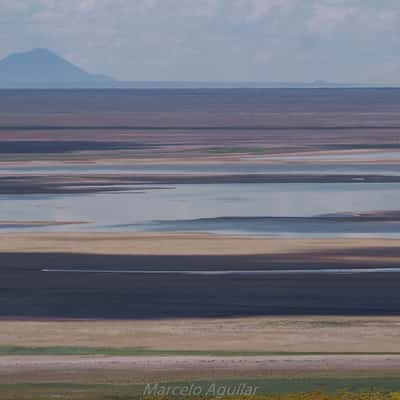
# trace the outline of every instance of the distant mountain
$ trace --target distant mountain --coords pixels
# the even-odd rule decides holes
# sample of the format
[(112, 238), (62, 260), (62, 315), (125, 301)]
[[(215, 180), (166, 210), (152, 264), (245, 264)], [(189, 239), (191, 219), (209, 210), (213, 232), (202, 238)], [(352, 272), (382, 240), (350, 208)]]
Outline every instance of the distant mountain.
[(100, 87), (112, 85), (113, 79), (107, 76), (91, 74), (87, 72), (47, 49), (36, 49), (26, 52), (12, 54), (0, 61), (0, 87), (13, 88), (66, 88), (73, 87), (77, 88), (82, 87)]
[(92, 74), (84, 70), (49, 50), (40, 48), (25, 52), (12, 54), (0, 61), (0, 88), (41, 88), (91, 88), (138, 89), (223, 89), (286, 88), (339, 88), (382, 87), (386, 85), (369, 85), (345, 83), (334, 83), (318, 80), (310, 82), (229, 82), (183, 81), (179, 82), (167, 81), (151, 81), (129, 82), (118, 81), (108, 76)]

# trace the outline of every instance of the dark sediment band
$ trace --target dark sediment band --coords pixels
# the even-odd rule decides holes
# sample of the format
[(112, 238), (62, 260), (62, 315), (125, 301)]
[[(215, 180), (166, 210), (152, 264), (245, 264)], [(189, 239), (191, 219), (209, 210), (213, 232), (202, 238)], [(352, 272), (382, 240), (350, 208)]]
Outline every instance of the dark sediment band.
[(221, 184), (228, 183), (257, 184), (268, 183), (273, 184), (290, 183), (360, 183), (400, 183), (400, 176), (383, 175), (335, 174), (270, 174), (196, 175), (165, 175), (141, 174), (134, 175), (121, 174), (107, 175), (76, 175), (72, 176), (60, 175), (43, 176), (39, 175), (17, 176), (0, 176), (0, 194), (8, 194), (75, 193), (84, 193), (112, 191), (133, 190), (137, 184), (139, 189), (144, 190), (140, 185), (167, 185), (190, 184)]
[(240, 275), (218, 276), (166, 275), (162, 277), (136, 274), (71, 274), (67, 273), (47, 274), (42, 272), (42, 268), (93, 268), (144, 269), (148, 268), (167, 269), (203, 269), (218, 268), (235, 269), (324, 268), (341, 267), (362, 268), (372, 264), (374, 268), (399, 267), (396, 263), (377, 260), (352, 262), (344, 259), (346, 255), (399, 256), (399, 249), (372, 249), (368, 252), (356, 249), (347, 251), (284, 255), (220, 256), (120, 256), (69, 254), (0, 254), (0, 317), (66, 318), (150, 318), (242, 316), (267, 315), (398, 315), (400, 308), (397, 273), (341, 275), (304, 274), (284, 275)]

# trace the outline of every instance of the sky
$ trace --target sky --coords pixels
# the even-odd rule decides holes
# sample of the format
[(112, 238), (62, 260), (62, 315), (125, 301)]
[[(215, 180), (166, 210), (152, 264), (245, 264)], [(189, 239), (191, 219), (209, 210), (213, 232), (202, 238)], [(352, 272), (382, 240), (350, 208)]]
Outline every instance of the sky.
[(12, 53), (40, 47), (52, 50), (91, 72), (107, 74), (121, 80), (134, 81), (208, 81), (308, 82), (318, 80), (347, 83), (400, 83), (400, 0), (0, 0), (0, 58)]

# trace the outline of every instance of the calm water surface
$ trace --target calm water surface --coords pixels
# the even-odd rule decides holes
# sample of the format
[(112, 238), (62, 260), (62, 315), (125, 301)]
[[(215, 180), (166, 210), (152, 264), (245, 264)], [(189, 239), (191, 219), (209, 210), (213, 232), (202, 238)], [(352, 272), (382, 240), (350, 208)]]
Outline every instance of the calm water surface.
[[(398, 210), (400, 202), (400, 184), (343, 183), (323, 184), (210, 184), (196, 185), (186, 184), (149, 190), (149, 185), (141, 191), (89, 194), (63, 195), (32, 195), (0, 196), (0, 221), (84, 221), (88, 224), (53, 227), (25, 227), (26, 230), (114, 231), (197, 231), (243, 233), (273, 235), (326, 235), (341, 236), (352, 235), (393, 236), (400, 235), (400, 224), (379, 222), (314, 221), (303, 218), (325, 214), (351, 212), (368, 212), (382, 210)], [(2, 229), (13, 230), (8, 227)]]

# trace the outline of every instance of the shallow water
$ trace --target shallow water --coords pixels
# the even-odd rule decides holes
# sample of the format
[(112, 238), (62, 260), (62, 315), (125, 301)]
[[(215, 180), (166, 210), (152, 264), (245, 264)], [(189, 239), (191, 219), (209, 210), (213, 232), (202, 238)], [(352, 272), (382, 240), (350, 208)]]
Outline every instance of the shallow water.
[[(148, 190), (143, 187), (143, 191), (64, 195), (30, 195), (0, 196), (0, 221), (82, 221), (88, 223), (81, 225), (59, 226), (35, 226), (22, 228), (28, 231), (193, 231), (241, 233), (273, 235), (318, 235), (349, 236), (347, 235), (392, 236), (400, 235), (400, 224), (384, 222), (345, 222), (304, 220), (300, 217), (310, 217), (326, 214), (352, 212), (368, 212), (382, 210), (398, 210), (400, 202), (400, 184), (356, 183), (331, 183), (327, 184), (307, 183), (284, 183), (280, 184), (185, 184)], [(4, 231), (22, 230), (20, 228), (0, 227)], [(238, 219), (220, 218), (222, 217), (244, 217)], [(265, 220), (264, 216), (280, 218)], [(245, 217), (256, 217), (251, 220)]]

